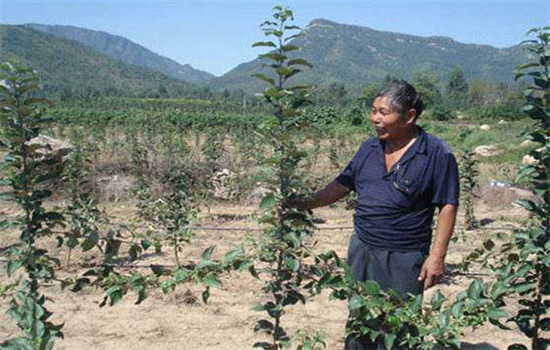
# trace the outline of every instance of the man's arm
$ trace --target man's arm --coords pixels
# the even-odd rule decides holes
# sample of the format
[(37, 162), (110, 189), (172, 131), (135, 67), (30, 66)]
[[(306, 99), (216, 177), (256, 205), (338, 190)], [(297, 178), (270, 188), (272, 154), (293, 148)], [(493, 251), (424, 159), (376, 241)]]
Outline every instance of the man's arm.
[(419, 280), (424, 280), (424, 288), (426, 289), (431, 287), (439, 281), (444, 272), (444, 261), (448, 248), (449, 243), (454, 230), (457, 212), (457, 206), (453, 204), (445, 204), (440, 207), (437, 223), (436, 234), (434, 243), (430, 253), (423, 265), (420, 273)]
[(347, 195), (351, 190), (335, 181), (328, 184), (322, 189), (313, 194), (311, 197), (297, 202), (295, 206), (305, 209), (313, 209), (315, 208), (329, 205), (333, 203)]

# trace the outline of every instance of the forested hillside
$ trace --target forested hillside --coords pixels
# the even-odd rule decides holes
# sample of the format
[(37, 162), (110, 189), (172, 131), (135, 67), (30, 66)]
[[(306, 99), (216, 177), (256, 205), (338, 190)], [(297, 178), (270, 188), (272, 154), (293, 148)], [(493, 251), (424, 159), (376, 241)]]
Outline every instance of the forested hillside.
[[(423, 37), (397, 33), (378, 31), (369, 28), (352, 25), (341, 24), (322, 19), (312, 21), (302, 32), (306, 35), (296, 39), (291, 43), (302, 48), (298, 54), (312, 63), (316, 68), (300, 76), (299, 82), (307, 82), (319, 86), (328, 86), (333, 83), (342, 84), (351, 89), (360, 88), (370, 82), (380, 81), (387, 76), (409, 79), (416, 73), (432, 72), (443, 81), (449, 72), (456, 68), (462, 68), (466, 79), (472, 80), (476, 79), (495, 82), (512, 82), (514, 68), (526, 59), (526, 54), (519, 46), (503, 49), (499, 49), (486, 45), (463, 44), (446, 37)], [(239, 88), (248, 91), (257, 90), (261, 84), (249, 74), (261, 69), (263, 61), (258, 59), (240, 65), (223, 76), (212, 81), (212, 86)]]
[(177, 80), (160, 73), (141, 67), (120, 62), (77, 42), (63, 39), (22, 26), (14, 25), (0, 25), (0, 61), (15, 59), (38, 71), (46, 94), (51, 97), (68, 98), (78, 97), (85, 98), (91, 98), (103, 95), (110, 96), (171, 97), (199, 97), (208, 95), (208, 90), (183, 81)]
[(191, 82), (199, 82), (215, 77), (210, 73), (195, 69), (188, 64), (183, 65), (171, 59), (159, 55), (146, 48), (131, 41), (126, 38), (104, 32), (71, 26), (32, 24), (28, 24), (25, 26), (62, 38), (79, 42), (124, 63), (132, 64), (148, 68), (167, 75), (174, 78)]

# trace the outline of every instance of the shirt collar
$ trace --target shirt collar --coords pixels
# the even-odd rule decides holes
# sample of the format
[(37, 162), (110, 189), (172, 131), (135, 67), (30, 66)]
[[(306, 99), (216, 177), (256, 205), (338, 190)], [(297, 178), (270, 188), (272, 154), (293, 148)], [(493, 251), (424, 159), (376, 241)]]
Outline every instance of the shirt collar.
[[(427, 144), (427, 135), (425, 131), (420, 127), (416, 126), (418, 130), (418, 134), (416, 142), (412, 145), (412, 149), (410, 153), (419, 153), (426, 154), (428, 149)], [(383, 150), (382, 143), (377, 137), (377, 142), (372, 142), (371, 147), (378, 147), (382, 150)]]

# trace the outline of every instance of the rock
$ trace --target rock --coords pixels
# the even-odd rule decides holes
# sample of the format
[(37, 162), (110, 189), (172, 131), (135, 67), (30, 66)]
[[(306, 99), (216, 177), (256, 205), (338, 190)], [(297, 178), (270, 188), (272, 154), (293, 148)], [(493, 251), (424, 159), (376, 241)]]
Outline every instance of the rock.
[(212, 183), (214, 188), (213, 197), (219, 199), (224, 199), (226, 200), (235, 198), (237, 194), (236, 177), (235, 173), (228, 169), (225, 168), (215, 173), (212, 179)]
[(464, 115), (460, 112), (457, 112), (456, 118), (460, 120), (464, 119)]
[(536, 201), (538, 200), (531, 191), (525, 190), (519, 188), (513, 187), (509, 184), (501, 181), (492, 180), (481, 188), (481, 198), (485, 204), (492, 208), (501, 209), (510, 208), (518, 205), (514, 202), (520, 199), (526, 199)]
[(480, 126), (480, 129), (486, 131), (491, 129), (491, 128), (488, 124), (484, 124)]
[(100, 196), (109, 200), (113, 201), (117, 201), (128, 197), (134, 187), (134, 178), (130, 176), (112, 175), (114, 176), (107, 176), (98, 178), (96, 182)]
[(534, 165), (538, 163), (538, 162), (533, 156), (529, 155), (525, 155), (522, 160), (522, 164), (527, 165)]
[(534, 147), (540, 144), (537, 144), (539, 143), (530, 140), (526, 140), (520, 143), (522, 144), (519, 144), (523, 147), (530, 147), (528, 148)]
[(71, 152), (73, 148), (71, 144), (67, 141), (58, 139), (44, 135), (40, 135), (32, 139), (27, 142), (27, 146), (39, 145), (39, 148), (35, 151), (40, 154), (41, 154), (45, 157), (53, 157), (56, 161), (61, 162), (65, 161), (67, 157)]
[(262, 187), (256, 187), (249, 196), (246, 201), (248, 205), (259, 205), (259, 204), (264, 197), (271, 192), (269, 189)]
[(497, 155), (501, 152), (500, 151), (496, 145), (482, 145), (480, 146), (479, 146), (474, 149), (474, 153), (484, 157), (488, 157), (492, 156)]
[(502, 119), (500, 120), (499, 120), (498, 124), (501, 125), (508, 124), (508, 122)]

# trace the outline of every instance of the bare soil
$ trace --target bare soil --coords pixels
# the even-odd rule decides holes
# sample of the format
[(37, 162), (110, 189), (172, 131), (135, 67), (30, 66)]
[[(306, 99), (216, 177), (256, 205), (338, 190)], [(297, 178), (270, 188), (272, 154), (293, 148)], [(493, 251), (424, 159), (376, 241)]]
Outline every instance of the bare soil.
[[(262, 282), (253, 278), (247, 273), (233, 273), (222, 276), (223, 287), (212, 290), (209, 304), (200, 302), (201, 287), (197, 286), (179, 286), (174, 293), (164, 294), (160, 291), (152, 291), (142, 305), (134, 305), (135, 295), (130, 294), (120, 303), (112, 307), (98, 307), (102, 297), (102, 291), (89, 289), (76, 293), (60, 289), (56, 284), (42, 289), (52, 300), (48, 306), (54, 314), (54, 321), (63, 322), (65, 339), (56, 341), (55, 350), (181, 350), (185, 349), (212, 350), (251, 349), (253, 344), (263, 339), (253, 333), (252, 327), (261, 314), (250, 309), (252, 304), (263, 299)], [(460, 221), (456, 233), (459, 239), (451, 244), (447, 260), (449, 270), (441, 284), (425, 292), (425, 300), (429, 301), (433, 292), (439, 288), (445, 296), (452, 297), (462, 290), (475, 278), (487, 278), (487, 272), (473, 269), (469, 274), (460, 274), (456, 267), (463, 257), (480, 244), (484, 238), (499, 232), (509, 235), (511, 228), (526, 216), (525, 211), (511, 206), (492, 208), (481, 202), (476, 212), (485, 224), (481, 230), (463, 231)], [(343, 349), (343, 338), (347, 309), (345, 302), (329, 300), (327, 292), (308, 299), (307, 304), (293, 306), (282, 320), (291, 333), (300, 328), (319, 329), (326, 333), (327, 349)], [(485, 325), (476, 330), (469, 330), (464, 336), (462, 349), (505, 349), (513, 342), (528, 343), (518, 330), (504, 331), (490, 325)], [(193, 243), (181, 254), (191, 261), (196, 259), (204, 249), (211, 245), (216, 245), (215, 256), (236, 247), (247, 235), (257, 233), (234, 231), (213, 231), (197, 230)], [(234, 227), (257, 227), (253, 214), (257, 207), (216, 203), (208, 216), (204, 213), (200, 224), (205, 226)], [(347, 229), (321, 230), (316, 233), (318, 252), (331, 249), (345, 258), (351, 230)], [(318, 216), (326, 221), (318, 227), (351, 226), (353, 213), (340, 207), (317, 210)], [(107, 203), (105, 209), (110, 215), (126, 220), (134, 215), (135, 209), (133, 201)], [(3, 311), (0, 315), (0, 341), (18, 335), (18, 328)], [(167, 250), (159, 255), (145, 255), (140, 264), (147, 265), (153, 262), (173, 263), (171, 253)], [(0, 251), (0, 281), (7, 282), (5, 252)], [(3, 235), (0, 246), (4, 247), (16, 242), (17, 236), (14, 231)], [(79, 269), (73, 266), (64, 268), (63, 274), (77, 273)], [(63, 247), (55, 252), (65, 262), (67, 251)], [(0, 300), (0, 311), (7, 310), (9, 300)], [(6, 207), (0, 207), (0, 214), (6, 215), (11, 210)], [(75, 254), (74, 262), (80, 258)]]

